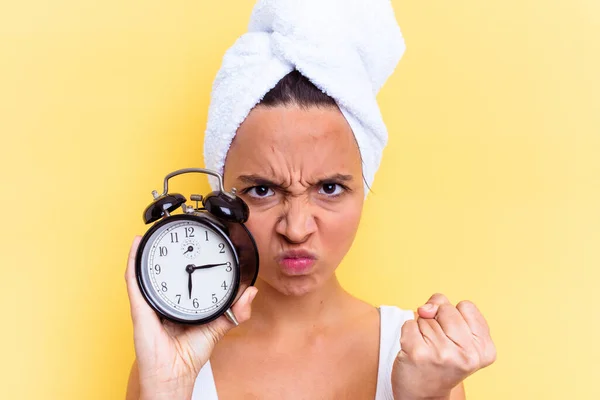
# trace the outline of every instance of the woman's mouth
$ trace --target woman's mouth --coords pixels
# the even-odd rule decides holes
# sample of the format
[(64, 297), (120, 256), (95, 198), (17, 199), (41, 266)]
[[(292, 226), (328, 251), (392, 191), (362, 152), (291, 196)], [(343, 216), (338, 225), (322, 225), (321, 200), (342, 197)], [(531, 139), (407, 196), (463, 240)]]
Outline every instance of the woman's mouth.
[(280, 266), (283, 273), (287, 275), (295, 276), (308, 274), (316, 262), (317, 258), (313, 253), (305, 250), (295, 250), (291, 251), (287, 251), (281, 254), (278, 258), (278, 263)]

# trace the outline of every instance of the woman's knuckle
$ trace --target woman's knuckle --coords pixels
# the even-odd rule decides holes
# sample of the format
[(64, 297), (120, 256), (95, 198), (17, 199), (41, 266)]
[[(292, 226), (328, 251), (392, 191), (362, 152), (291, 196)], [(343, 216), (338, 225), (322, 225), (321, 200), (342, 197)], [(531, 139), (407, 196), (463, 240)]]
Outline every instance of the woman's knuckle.
[(497, 351), (494, 345), (493, 344), (487, 348), (485, 353), (484, 362), (486, 366), (490, 365), (496, 361), (497, 357)]
[(464, 372), (470, 372), (475, 370), (480, 367), (480, 358), (476, 351), (465, 351), (463, 354), (462, 361), (460, 364), (461, 370)]
[(471, 301), (467, 300), (461, 300), (457, 305), (457, 307), (463, 308), (467, 308), (471, 309), (475, 308), (475, 304)]
[(417, 363), (425, 363), (431, 361), (431, 352), (429, 352), (426, 348), (422, 346), (417, 346), (419, 347), (414, 348), (411, 355), (414, 362)]
[(439, 350), (438, 357), (436, 357), (436, 364), (439, 365), (451, 365), (456, 363), (456, 355), (454, 351), (446, 346)]

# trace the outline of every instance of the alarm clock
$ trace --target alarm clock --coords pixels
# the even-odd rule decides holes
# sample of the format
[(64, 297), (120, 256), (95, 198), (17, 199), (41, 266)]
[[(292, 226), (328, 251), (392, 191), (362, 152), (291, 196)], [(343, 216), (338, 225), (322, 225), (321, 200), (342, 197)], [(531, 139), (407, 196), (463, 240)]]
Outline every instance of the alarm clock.
[[(249, 207), (236, 193), (235, 188), (230, 192), (224, 191), (222, 175), (214, 171), (200, 168), (188, 168), (172, 172), (164, 178), (164, 193), (152, 192), (154, 200), (143, 212), (144, 223), (152, 225), (143, 236), (136, 255), (136, 278), (144, 298), (160, 317), (175, 322), (185, 324), (205, 324), (224, 314), (234, 324), (238, 324), (231, 308), (247, 287), (255, 284), (259, 266), (258, 252), (254, 239), (244, 224), (249, 216)], [(219, 189), (206, 195), (192, 194), (189, 200), (196, 201), (195, 206), (186, 204), (187, 200), (182, 194), (168, 192), (169, 179), (185, 173), (200, 173), (215, 176)], [(180, 208), (182, 213), (175, 213)]]

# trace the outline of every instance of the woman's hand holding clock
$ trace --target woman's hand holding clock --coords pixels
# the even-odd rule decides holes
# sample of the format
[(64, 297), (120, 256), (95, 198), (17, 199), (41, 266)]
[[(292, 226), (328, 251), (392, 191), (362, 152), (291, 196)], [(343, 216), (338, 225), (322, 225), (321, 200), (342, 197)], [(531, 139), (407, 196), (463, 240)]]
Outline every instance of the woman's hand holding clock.
[[(136, 236), (131, 247), (125, 276), (130, 304), (134, 333), (134, 343), (136, 355), (141, 399), (190, 399), (195, 381), (201, 368), (208, 360), (216, 344), (234, 325), (224, 315), (207, 324), (201, 325), (182, 325), (160, 320), (159, 316), (147, 303), (141, 293), (136, 281), (135, 270), (135, 256), (142, 237)], [(249, 286), (231, 309), (240, 323), (250, 319), (251, 303), (258, 291), (255, 287)], [(209, 265), (197, 266), (193, 265), (189, 268), (190, 286), (192, 273), (196, 269), (213, 267), (217, 265)]]

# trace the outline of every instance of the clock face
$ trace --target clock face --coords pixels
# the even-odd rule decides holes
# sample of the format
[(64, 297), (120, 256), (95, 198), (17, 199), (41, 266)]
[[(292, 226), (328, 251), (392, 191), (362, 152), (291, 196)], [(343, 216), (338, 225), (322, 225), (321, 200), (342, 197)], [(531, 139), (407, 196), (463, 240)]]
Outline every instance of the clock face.
[(142, 243), (143, 247), (139, 264), (139, 280), (144, 292), (151, 302), (162, 314), (181, 321), (197, 321), (211, 318), (227, 309), (236, 295), (238, 279), (237, 257), (228, 238), (217, 228), (201, 218), (190, 216), (176, 216), (150, 230), (147, 240)]

